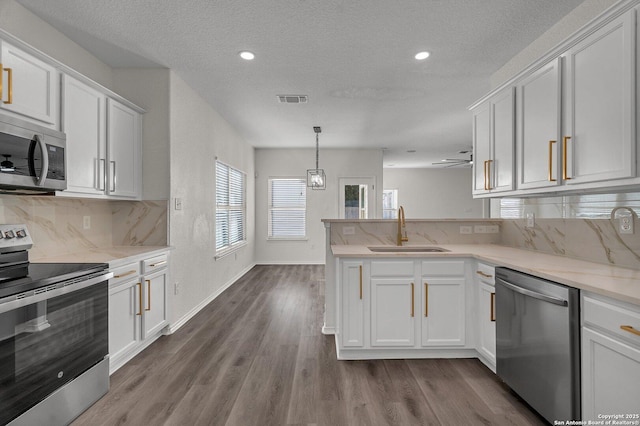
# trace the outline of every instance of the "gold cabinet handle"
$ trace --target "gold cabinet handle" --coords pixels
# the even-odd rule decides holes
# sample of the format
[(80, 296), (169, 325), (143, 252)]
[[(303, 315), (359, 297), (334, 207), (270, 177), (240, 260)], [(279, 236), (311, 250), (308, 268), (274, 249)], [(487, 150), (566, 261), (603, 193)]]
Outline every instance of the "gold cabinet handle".
[(495, 312), (495, 293), (491, 293), (490, 302), (490, 320), (491, 322), (495, 322), (496, 321)]
[(414, 317), (414, 307), (415, 303), (414, 298), (415, 294), (414, 287), (414, 283), (411, 283), (411, 317)]
[(13, 102), (13, 93), (12, 72), (12, 68), (4, 68), (5, 71), (7, 71), (8, 89), (8, 101), (4, 102), (6, 104), (12, 104)]
[(163, 265), (167, 263), (167, 261), (165, 260), (152, 264), (150, 264), (149, 267), (155, 267)]
[(622, 325), (619, 327), (623, 330), (638, 336), (640, 336), (640, 330), (635, 329), (633, 326), (627, 325)]
[(492, 164), (493, 160), (487, 160), (487, 174), (486, 172), (487, 178), (486, 177), (487, 182), (486, 189), (489, 190), (493, 189), (492, 188), (491, 185), (491, 162)]
[(150, 311), (151, 309), (151, 280), (145, 280), (145, 281), (147, 284), (147, 298), (148, 308), (145, 309), (145, 311)]
[(494, 275), (484, 273), (484, 272), (477, 270), (476, 272), (477, 274), (482, 276), (486, 278), (492, 278), (493, 276)]
[(425, 293), (425, 317), (428, 317), (428, 283), (426, 282), (424, 283)]
[(484, 163), (484, 171), (483, 169), (484, 177), (484, 190), (488, 190), (487, 179), (487, 160), (485, 160)]
[(140, 287), (138, 287), (139, 293), (139, 312), (135, 315), (139, 316), (142, 316), (143, 307), (142, 294), (142, 284), (143, 283), (139, 282), (135, 285)]
[(363, 268), (361, 264), (359, 267), (359, 296), (362, 301), (363, 297), (363, 278), (362, 280), (363, 272)]
[(557, 141), (553, 140), (549, 140), (549, 146), (548, 167), (548, 181), (553, 182), (557, 181), (557, 179), (553, 178), (552, 164), (553, 154), (553, 146)]
[(567, 168), (567, 150), (568, 140), (572, 138), (568, 136), (564, 136), (566, 137), (563, 137), (563, 145), (562, 150), (563, 150), (562, 154), (563, 158), (562, 162), (563, 162), (562, 176), (563, 180), (569, 180), (572, 178), (568, 177)]
[(134, 274), (138, 271), (134, 270), (130, 270), (125, 273), (113, 276), (115, 277), (113, 278), (121, 278), (130, 275)]

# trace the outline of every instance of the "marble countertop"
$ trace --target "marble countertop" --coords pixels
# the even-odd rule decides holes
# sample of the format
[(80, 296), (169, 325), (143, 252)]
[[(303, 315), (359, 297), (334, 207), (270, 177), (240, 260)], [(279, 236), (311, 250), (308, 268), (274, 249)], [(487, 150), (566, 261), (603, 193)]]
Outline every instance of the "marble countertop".
[(335, 257), (380, 258), (429, 258), (470, 257), (499, 266), (503, 266), (576, 288), (611, 297), (620, 300), (640, 305), (640, 270), (635, 270), (535, 252), (503, 246), (487, 244), (472, 244), (466, 245), (446, 244), (437, 246), (449, 250), (448, 252), (422, 253), (394, 253), (372, 252), (364, 245), (331, 245), (332, 252)]
[(40, 256), (34, 256), (30, 257), (30, 262), (49, 263), (109, 263), (110, 267), (114, 267), (124, 264), (141, 257), (153, 257), (172, 249), (168, 246), (111, 246), (113, 247), (95, 248), (87, 249), (81, 252), (56, 255)]

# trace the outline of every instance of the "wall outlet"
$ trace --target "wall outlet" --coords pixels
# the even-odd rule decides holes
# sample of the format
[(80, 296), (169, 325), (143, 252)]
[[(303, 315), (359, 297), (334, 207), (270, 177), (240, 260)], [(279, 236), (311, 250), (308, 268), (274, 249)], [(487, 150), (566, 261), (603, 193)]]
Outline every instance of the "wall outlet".
[(180, 291), (180, 284), (179, 282), (175, 282), (174, 285), (174, 295), (178, 295)]
[(622, 234), (633, 234), (634, 232), (634, 227), (633, 216), (631, 215), (626, 215), (624, 216), (620, 216), (618, 220), (619, 220), (619, 233)]
[(489, 233), (496, 234), (494, 233), (499, 233), (499, 225), (490, 225), (486, 226), (486, 232)]
[(346, 227), (342, 227), (342, 234), (345, 235), (355, 235), (355, 227), (351, 226), (344, 226)]
[(83, 216), (83, 229), (87, 230), (91, 228), (91, 217), (89, 216)]
[(175, 198), (174, 202), (174, 206), (175, 210), (182, 210), (182, 199), (180, 198)]
[(535, 227), (535, 214), (533, 213), (527, 213), (526, 216), (526, 227), (531, 228)]
[(471, 226), (460, 226), (460, 234), (472, 234), (473, 232), (473, 227)]
[(474, 233), (478, 234), (482, 234), (487, 233), (487, 227), (483, 225), (475, 225), (474, 228)]

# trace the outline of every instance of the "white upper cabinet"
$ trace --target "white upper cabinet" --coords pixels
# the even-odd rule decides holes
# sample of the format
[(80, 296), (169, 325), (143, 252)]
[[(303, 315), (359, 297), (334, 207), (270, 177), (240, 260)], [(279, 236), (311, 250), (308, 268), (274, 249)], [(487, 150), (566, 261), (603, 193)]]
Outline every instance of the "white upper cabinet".
[(130, 198), (141, 198), (141, 117), (139, 113), (125, 105), (112, 99), (107, 99), (107, 152), (108, 156), (107, 175), (107, 191), (109, 195)]
[(474, 195), (513, 190), (514, 172), (513, 158), (514, 154), (514, 94), (512, 88), (507, 88), (473, 110), (473, 150), (474, 154), (473, 191)]
[(59, 95), (58, 72), (55, 67), (4, 41), (0, 41), (1, 47), (0, 51), (1, 75), (1, 96), (0, 107), (11, 115), (30, 120), (42, 125), (55, 129), (59, 129)]
[(635, 11), (632, 10), (611, 22), (570, 49), (563, 57), (565, 64), (565, 82), (563, 140), (564, 163), (563, 170), (567, 184), (571, 184), (634, 177), (636, 164), (634, 127), (635, 105)]
[(62, 106), (62, 131), (66, 133), (67, 139), (67, 163), (74, 166), (68, 168), (68, 184), (67, 191), (75, 193), (90, 194), (104, 194), (106, 187), (106, 99), (105, 95), (85, 84), (67, 75), (63, 75), (62, 80), (63, 101)]
[(554, 186), (558, 185), (561, 181), (558, 177), (559, 153), (558, 143), (560, 135), (560, 59), (555, 59), (517, 84), (518, 111), (517, 148), (518, 156), (518, 189), (535, 188)]

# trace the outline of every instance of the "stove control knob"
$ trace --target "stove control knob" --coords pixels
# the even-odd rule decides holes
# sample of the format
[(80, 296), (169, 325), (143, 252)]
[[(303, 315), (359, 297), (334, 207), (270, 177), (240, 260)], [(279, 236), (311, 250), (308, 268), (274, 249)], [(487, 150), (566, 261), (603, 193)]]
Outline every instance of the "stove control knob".
[(5, 238), (10, 239), (14, 238), (15, 236), (14, 232), (11, 229), (10, 231), (6, 231), (5, 234)]
[(21, 230), (17, 230), (16, 233), (17, 238), (23, 238), (27, 236), (27, 235), (24, 229), (19, 229)]

